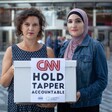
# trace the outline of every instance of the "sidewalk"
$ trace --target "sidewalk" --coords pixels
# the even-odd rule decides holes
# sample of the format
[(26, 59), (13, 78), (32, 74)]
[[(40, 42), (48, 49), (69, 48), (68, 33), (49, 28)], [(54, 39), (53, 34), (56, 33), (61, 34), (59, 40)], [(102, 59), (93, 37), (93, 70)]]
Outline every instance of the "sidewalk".
[(8, 96), (7, 90), (0, 85), (0, 112), (8, 112), (6, 111), (7, 109), (7, 94)]
[[(0, 112), (8, 112), (6, 111), (7, 109), (7, 101), (8, 97), (7, 99), (8, 92), (7, 94), (7, 89), (3, 88), (0, 84)], [(0, 75), (1, 73), (2, 61), (4, 53), (5, 52), (0, 52)]]
[(111, 58), (107, 60), (108, 66), (108, 83), (107, 87), (104, 92), (103, 95), (103, 97), (101, 107), (101, 112), (112, 112), (112, 52), (110, 57)]
[[(100, 106), (100, 112), (112, 112), (112, 54), (111, 52), (111, 56), (109, 60), (107, 60), (108, 66), (108, 73), (109, 71), (108, 78), (108, 83), (107, 87), (104, 92), (103, 95), (102, 104)], [(8, 92), (7, 94), (7, 89), (6, 89), (1, 86), (0, 87), (0, 112), (7, 112), (7, 96)], [(1, 52), (0, 54), (0, 74), (1, 72), (1, 66), (3, 55), (4, 54), (3, 52), (1, 56)]]

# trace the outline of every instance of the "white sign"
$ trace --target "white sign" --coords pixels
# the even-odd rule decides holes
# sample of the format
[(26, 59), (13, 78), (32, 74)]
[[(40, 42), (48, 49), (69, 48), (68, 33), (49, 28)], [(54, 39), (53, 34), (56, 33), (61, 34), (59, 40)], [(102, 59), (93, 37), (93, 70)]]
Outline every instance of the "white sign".
[(65, 102), (65, 59), (55, 58), (56, 59), (50, 58), (32, 58), (31, 61), (31, 102)]

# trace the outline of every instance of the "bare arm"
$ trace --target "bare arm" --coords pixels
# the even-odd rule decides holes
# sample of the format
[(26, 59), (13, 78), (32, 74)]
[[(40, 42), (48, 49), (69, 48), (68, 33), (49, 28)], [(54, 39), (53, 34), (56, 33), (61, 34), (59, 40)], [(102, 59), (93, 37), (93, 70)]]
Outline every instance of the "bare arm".
[(8, 47), (4, 55), (2, 63), (2, 72), (1, 76), (0, 83), (2, 86), (7, 87), (9, 86), (14, 75), (14, 68), (12, 64), (12, 48), (10, 47)]

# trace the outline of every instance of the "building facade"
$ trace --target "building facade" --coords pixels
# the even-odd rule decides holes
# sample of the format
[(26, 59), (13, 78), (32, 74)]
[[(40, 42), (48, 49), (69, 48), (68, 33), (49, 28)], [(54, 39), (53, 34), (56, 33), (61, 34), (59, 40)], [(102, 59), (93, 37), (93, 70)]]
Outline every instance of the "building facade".
[(69, 11), (73, 8), (80, 8), (84, 9), (87, 13), (89, 18), (89, 31), (90, 35), (102, 42), (105, 46), (108, 46), (109, 50), (112, 51), (112, 0), (103, 0), (58, 0), (60, 1), (56, 0), (23, 0), (25, 1), (19, 0), (11, 0), (13, 1), (8, 0), (2, 0), (4, 1), (0, 1), (0, 51), (5, 51), (7, 47), (20, 41), (20, 38), (16, 37), (15, 32), (14, 24), (13, 22), (15, 15), (26, 8), (34, 7), (39, 8), (42, 10), (45, 15), (48, 25), (46, 28), (45, 33), (45, 38), (43, 38), (45, 42), (46, 35), (48, 31), (52, 31), (55, 39), (55, 37), (58, 35), (63, 36), (69, 35), (68, 34), (66, 30), (66, 16)]

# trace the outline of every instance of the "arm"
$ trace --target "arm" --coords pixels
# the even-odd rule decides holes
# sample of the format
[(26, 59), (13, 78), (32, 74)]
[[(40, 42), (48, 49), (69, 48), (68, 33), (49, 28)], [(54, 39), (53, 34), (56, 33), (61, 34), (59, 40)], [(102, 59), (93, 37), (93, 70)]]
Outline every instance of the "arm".
[(2, 63), (2, 72), (1, 76), (0, 83), (2, 86), (7, 87), (9, 86), (14, 75), (14, 69), (12, 63), (12, 48), (10, 47), (8, 47), (4, 55)]

